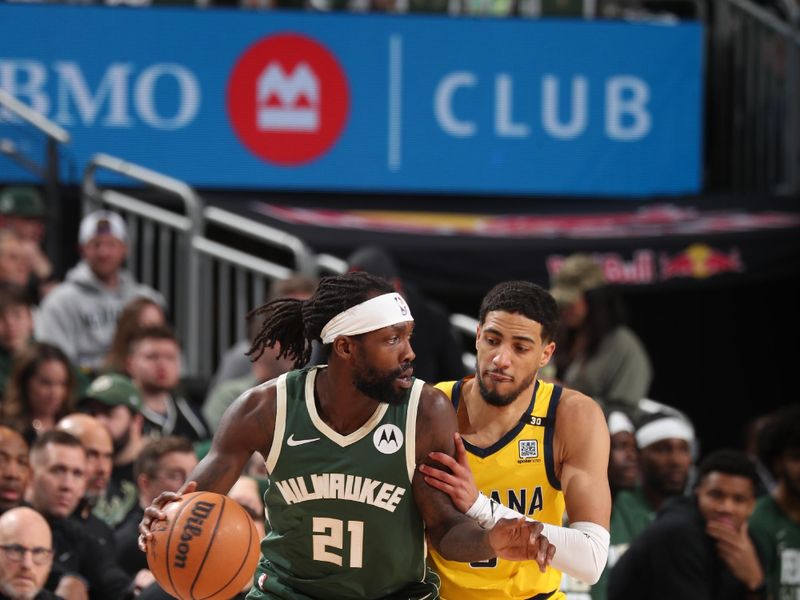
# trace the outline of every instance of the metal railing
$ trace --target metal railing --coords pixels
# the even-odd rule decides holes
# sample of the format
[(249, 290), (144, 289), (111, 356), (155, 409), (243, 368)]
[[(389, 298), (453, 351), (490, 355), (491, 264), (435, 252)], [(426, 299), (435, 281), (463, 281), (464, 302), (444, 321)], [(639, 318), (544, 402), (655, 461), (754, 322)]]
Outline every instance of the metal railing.
[(46, 241), (46, 251), (52, 262), (56, 273), (62, 272), (64, 266), (61, 262), (63, 233), (61, 229), (60, 174), (59, 147), (70, 142), (70, 134), (65, 130), (0, 87), (0, 107), (45, 135), (45, 149), (44, 164), (39, 164), (25, 153), (14, 140), (6, 137), (0, 138), (0, 153), (12, 160), (39, 179), (44, 182), (45, 193), (48, 203), (49, 232)]
[(235, 248), (231, 244), (200, 237), (194, 238), (193, 247), (200, 257), (202, 266), (199, 297), (203, 297), (202, 320), (206, 325), (200, 341), (201, 359), (199, 372), (209, 377), (222, 354), (238, 341), (248, 337), (246, 315), (265, 301), (272, 281), (286, 278), (296, 272), (316, 277), (316, 269), (313, 252), (301, 239), (279, 230), (216, 207), (206, 207), (202, 214), (205, 225), (218, 227), (230, 239), (240, 240), (245, 238), (261, 247), (266, 246), (286, 252), (288, 265), (256, 256), (253, 252)]
[[(337, 274), (347, 271), (347, 262), (330, 254), (315, 254), (302, 239), (280, 230), (216, 207), (205, 207), (193, 189), (180, 181), (115, 157), (100, 154), (93, 157), (86, 169), (83, 180), (84, 212), (105, 207), (120, 213), (126, 220), (129, 238), (128, 266), (137, 279), (162, 293), (167, 301), (167, 307), (183, 344), (186, 359), (185, 376), (210, 377), (222, 356), (231, 346), (248, 336), (246, 315), (266, 300), (271, 283), (298, 273), (313, 277), (323, 273)], [(143, 199), (143, 189), (120, 191), (97, 183), (97, 172), (106, 170), (178, 198), (181, 203), (181, 213), (160, 207), (165, 198)], [(449, 319), (457, 334), (473, 341), (478, 321), (465, 315), (455, 314)], [(283, 252), (286, 264), (257, 255), (252, 246), (251, 242), (266, 253), (268, 249)], [(465, 368), (474, 368), (474, 354), (466, 352), (463, 357)], [(211, 239), (211, 229), (221, 239)]]
[[(154, 288), (164, 295), (169, 313), (182, 340), (186, 359), (186, 370), (190, 375), (199, 373), (201, 334), (199, 282), (200, 274), (199, 254), (193, 249), (193, 241), (202, 231), (202, 202), (193, 189), (183, 182), (143, 167), (106, 154), (96, 154), (90, 161), (85, 171), (83, 181), (84, 212), (104, 206), (114, 209), (125, 217), (128, 229), (129, 246), (128, 265), (137, 280)], [(99, 170), (108, 171), (178, 198), (182, 205), (182, 214), (167, 210), (126, 193), (102, 187), (98, 184), (96, 176)]]
[[(708, 118), (711, 129), (709, 156), (713, 186), (736, 191), (761, 191), (784, 195), (800, 194), (800, 35), (798, 28), (748, 0), (721, 0), (715, 5), (709, 61), (710, 107)], [(795, 9), (790, 15), (797, 21), (798, 15)]]
[[(186, 361), (184, 372), (189, 376), (210, 377), (223, 353), (236, 342), (247, 337), (246, 314), (266, 300), (272, 282), (299, 273), (315, 277), (319, 271), (344, 272), (347, 263), (331, 255), (315, 255), (302, 240), (283, 231), (216, 207), (205, 207), (193, 189), (183, 182), (112, 156), (99, 154), (92, 158), (83, 177), (84, 212), (103, 207), (119, 212), (126, 220), (129, 238), (128, 267), (137, 279), (162, 293), (167, 301), (167, 308), (183, 344)], [(101, 186), (96, 177), (102, 169), (133, 181), (138, 189), (119, 191), (117, 184)], [(244, 241), (253, 242), (259, 249), (272, 248), (284, 254), (286, 264), (260, 257), (252, 248), (243, 249), (234, 246)], [(164, 209), (165, 195), (180, 200), (180, 212)], [(156, 198), (145, 199), (142, 185), (164, 193)], [(210, 239), (209, 232), (212, 228), (220, 239)]]

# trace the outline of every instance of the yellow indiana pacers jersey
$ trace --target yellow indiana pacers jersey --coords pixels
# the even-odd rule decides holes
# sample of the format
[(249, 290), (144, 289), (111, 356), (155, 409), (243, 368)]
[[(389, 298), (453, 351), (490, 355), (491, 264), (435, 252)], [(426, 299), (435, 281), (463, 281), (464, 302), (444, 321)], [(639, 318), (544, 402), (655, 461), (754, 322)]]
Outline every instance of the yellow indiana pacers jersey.
[[(483, 449), (464, 441), (469, 463), (479, 490), (484, 494), (532, 519), (561, 526), (565, 506), (564, 497), (555, 474), (553, 448), (556, 410), (562, 387), (538, 380), (529, 407), (518, 424), (490, 447)], [(445, 560), (433, 548), (429, 548), (429, 560), (442, 579), (440, 593), (442, 600), (484, 600), (503, 599), (562, 600), (567, 597), (559, 590), (561, 572), (551, 567), (542, 574), (534, 560), (521, 562), (498, 559), (475, 563), (464, 563)], [(457, 411), (462, 387), (465, 380), (441, 383), (436, 386), (449, 396)]]

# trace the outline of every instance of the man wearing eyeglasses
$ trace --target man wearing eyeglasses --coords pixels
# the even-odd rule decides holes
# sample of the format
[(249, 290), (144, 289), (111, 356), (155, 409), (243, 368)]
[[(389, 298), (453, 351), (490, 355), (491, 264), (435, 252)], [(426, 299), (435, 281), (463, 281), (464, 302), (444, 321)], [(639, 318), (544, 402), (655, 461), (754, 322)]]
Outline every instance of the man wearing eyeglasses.
[(26, 507), (18, 507), (6, 511), (0, 518), (0, 600), (56, 600), (62, 598), (42, 589), (52, 566), (53, 555), (51, 531), (45, 519), (33, 509)]

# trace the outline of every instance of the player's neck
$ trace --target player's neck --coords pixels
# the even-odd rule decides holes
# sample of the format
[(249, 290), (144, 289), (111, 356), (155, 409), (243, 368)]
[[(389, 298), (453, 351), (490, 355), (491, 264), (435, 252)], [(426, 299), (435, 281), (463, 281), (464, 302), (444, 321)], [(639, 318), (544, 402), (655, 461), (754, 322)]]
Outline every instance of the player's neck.
[(468, 441), (481, 447), (486, 447), (496, 442), (515, 426), (529, 406), (535, 385), (535, 380), (530, 387), (524, 390), (508, 405), (500, 407), (487, 403), (481, 395), (477, 380), (473, 378), (464, 384), (463, 398), (468, 420), (468, 430), (461, 431), (463, 420), (459, 416), (459, 429)]
[(352, 384), (352, 376), (348, 373), (343, 373), (329, 367), (318, 370), (315, 384), (315, 404), (319, 417), (336, 432), (345, 436), (357, 430), (364, 425), (380, 406), (375, 400), (359, 392)]
[(790, 492), (784, 481), (780, 481), (777, 486), (774, 493), (774, 497), (783, 512), (793, 521), (800, 524), (800, 498)]

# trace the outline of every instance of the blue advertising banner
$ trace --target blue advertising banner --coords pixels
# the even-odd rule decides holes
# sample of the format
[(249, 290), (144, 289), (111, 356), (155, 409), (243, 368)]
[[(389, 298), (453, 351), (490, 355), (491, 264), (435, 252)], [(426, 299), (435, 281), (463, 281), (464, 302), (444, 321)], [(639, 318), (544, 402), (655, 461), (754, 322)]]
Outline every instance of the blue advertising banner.
[[(195, 187), (346, 191), (624, 196), (632, 197), (695, 193), (701, 188), (703, 27), (690, 23), (675, 25), (590, 21), (495, 19), (244, 11), (0, 4), (0, 86), (72, 133), (67, 149), (68, 177), (78, 179), (92, 154), (108, 153), (188, 182)], [(0, 157), (0, 181), (20, 180), (23, 171), (11, 161)], [(0, 111), (0, 137), (14, 139), (24, 129)]]

